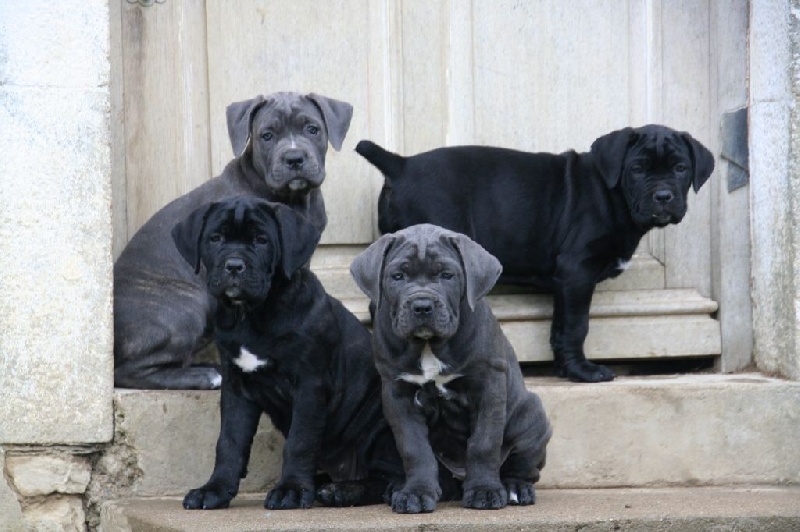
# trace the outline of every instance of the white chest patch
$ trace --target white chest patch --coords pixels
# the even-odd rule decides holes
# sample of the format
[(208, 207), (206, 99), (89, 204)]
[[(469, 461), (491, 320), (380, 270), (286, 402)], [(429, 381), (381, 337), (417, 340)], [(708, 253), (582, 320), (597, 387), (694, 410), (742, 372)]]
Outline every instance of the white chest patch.
[(421, 386), (428, 382), (433, 381), (439, 391), (444, 395), (447, 391), (444, 385), (462, 376), (461, 374), (442, 375), (443, 372), (447, 370), (447, 365), (437, 358), (432, 351), (429, 345), (426, 344), (419, 363), (422, 373), (419, 375), (404, 373), (400, 374), (397, 379)]
[(247, 373), (254, 372), (259, 368), (267, 364), (267, 362), (259, 359), (258, 357), (249, 351), (243, 346), (241, 345), (239, 357), (233, 359), (233, 362), (243, 371)]
[(622, 272), (623, 271), (627, 270), (630, 266), (630, 261), (622, 259), (623, 258), (618, 258), (617, 261), (617, 269)]

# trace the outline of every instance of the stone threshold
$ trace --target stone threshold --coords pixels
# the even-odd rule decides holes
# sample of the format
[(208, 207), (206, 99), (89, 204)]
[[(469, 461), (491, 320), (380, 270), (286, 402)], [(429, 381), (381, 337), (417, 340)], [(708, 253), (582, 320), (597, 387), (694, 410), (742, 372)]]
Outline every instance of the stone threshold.
[(441, 503), (434, 513), (411, 515), (395, 515), (388, 506), (380, 505), (358, 508), (314, 508), (309, 510), (267, 511), (262, 506), (262, 497), (237, 497), (229, 510), (189, 511), (183, 509), (179, 498), (142, 499), (105, 503), (102, 512), (102, 529), (106, 532), (169, 532), (208, 530), (223, 532), (267, 530), (287, 532), (303, 532), (315, 530), (416, 532), (422, 530), (455, 532), (554, 531), (576, 531), (589, 532), (614, 530), (650, 532), (694, 532), (704, 530), (736, 530), (782, 532), (800, 529), (800, 486), (744, 486), (632, 489), (539, 489), (536, 505), (526, 507), (510, 507), (494, 511), (467, 510), (452, 502)]

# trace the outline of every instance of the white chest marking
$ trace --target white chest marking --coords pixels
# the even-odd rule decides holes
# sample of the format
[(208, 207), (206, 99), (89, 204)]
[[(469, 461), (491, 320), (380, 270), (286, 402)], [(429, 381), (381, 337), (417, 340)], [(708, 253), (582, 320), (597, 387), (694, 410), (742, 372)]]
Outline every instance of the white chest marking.
[(421, 386), (428, 382), (433, 381), (438, 389), (442, 394), (446, 393), (445, 383), (446, 384), (462, 376), (461, 374), (442, 375), (442, 372), (447, 371), (447, 365), (437, 358), (432, 351), (429, 345), (425, 345), (420, 362), (421, 375), (405, 373), (400, 374), (397, 379)]
[(622, 259), (623, 258), (618, 258), (617, 261), (617, 269), (622, 272), (623, 271), (627, 270), (630, 266), (630, 261)]
[(258, 370), (258, 368), (267, 364), (267, 362), (259, 359), (258, 357), (249, 351), (243, 346), (241, 346), (239, 357), (233, 359), (234, 363), (241, 368), (243, 372), (249, 373)]

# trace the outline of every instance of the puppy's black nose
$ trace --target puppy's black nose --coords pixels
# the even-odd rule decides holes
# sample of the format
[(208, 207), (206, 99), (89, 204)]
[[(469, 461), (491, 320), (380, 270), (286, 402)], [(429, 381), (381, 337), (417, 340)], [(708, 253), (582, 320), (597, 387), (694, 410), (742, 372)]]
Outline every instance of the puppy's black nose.
[(230, 258), (225, 263), (225, 270), (230, 274), (241, 274), (245, 269), (245, 264), (242, 259), (234, 258)]
[(659, 190), (654, 193), (653, 198), (656, 202), (664, 204), (669, 203), (674, 198), (673, 193), (667, 190)]
[(301, 169), (304, 163), (305, 157), (302, 151), (298, 150), (289, 150), (284, 154), (283, 159), (285, 164), (290, 168), (296, 170)]
[(426, 316), (431, 314), (433, 310), (434, 306), (433, 299), (426, 297), (420, 297), (412, 301), (411, 308), (415, 315), (422, 316)]

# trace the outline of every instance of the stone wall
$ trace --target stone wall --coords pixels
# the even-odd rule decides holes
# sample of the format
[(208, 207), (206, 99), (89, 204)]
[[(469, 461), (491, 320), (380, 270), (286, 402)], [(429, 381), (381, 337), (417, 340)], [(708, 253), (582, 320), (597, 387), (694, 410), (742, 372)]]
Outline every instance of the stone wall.
[(111, 440), (113, 432), (111, 214), (109, 95), (109, 7), (106, 0), (24, 1), (0, 0), (0, 271), (0, 449), (0, 530), (83, 530), (87, 527), (84, 498), (98, 446)]
[[(788, 178), (792, 186), (791, 203), (793, 207), (793, 245), (792, 249), (794, 258), (793, 276), (794, 288), (792, 294), (794, 301), (792, 318), (794, 327), (792, 332), (795, 338), (800, 337), (800, 207), (800, 150), (800, 0), (792, 0), (791, 5), (790, 35), (791, 43), (791, 66), (789, 73), (791, 90), (790, 99), (790, 131), (789, 164)], [(800, 379), (800, 354), (797, 341), (794, 350), (786, 353), (782, 366), (785, 374), (795, 379)]]
[(751, 3), (749, 39), (750, 101), (749, 113), (751, 196), (752, 285), (754, 341), (754, 359), (758, 369), (796, 379), (800, 378), (800, 359), (797, 352), (799, 305), (797, 274), (800, 270), (800, 233), (800, 213), (797, 208), (798, 186), (796, 170), (800, 153), (797, 149), (797, 76), (797, 56), (798, 34), (796, 30), (798, 0), (759, 0)]

